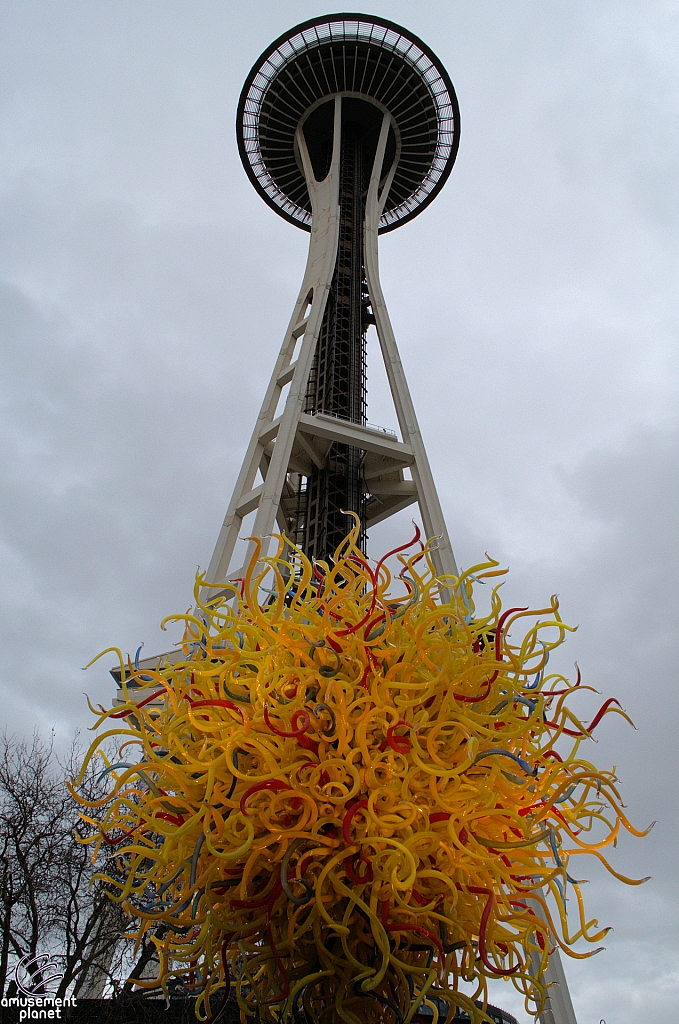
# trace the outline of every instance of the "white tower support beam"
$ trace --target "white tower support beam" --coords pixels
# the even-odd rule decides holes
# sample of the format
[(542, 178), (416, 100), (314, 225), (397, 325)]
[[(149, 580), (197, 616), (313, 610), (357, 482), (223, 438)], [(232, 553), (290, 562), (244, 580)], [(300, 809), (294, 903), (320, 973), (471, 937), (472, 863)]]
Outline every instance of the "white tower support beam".
[[(279, 515), (283, 489), (289, 469), (292, 446), (303, 410), (305, 394), (318, 335), (320, 331), (337, 255), (339, 210), (339, 183), (338, 178), (341, 132), (341, 99), (335, 99), (334, 137), (330, 171), (324, 181), (316, 182), (310, 165), (303, 133), (298, 128), (297, 138), (313, 209), (313, 219), (307, 264), (301, 288), (233, 493), (208, 569), (208, 578), (211, 583), (225, 581), (244, 517), (256, 507), (257, 513), (253, 534), (262, 538), (264, 545), (276, 524), (284, 531), (286, 524)], [(290, 381), (290, 387), (282, 417), (275, 419), (283, 387)], [(303, 338), (298, 358), (292, 362), (299, 338)], [(255, 489), (255, 479), (259, 470), (264, 483)]]
[[(543, 983), (547, 986), (548, 992), (545, 1007), (539, 1018), (540, 1024), (578, 1024), (576, 1019), (559, 951), (556, 947), (549, 957), (548, 966), (543, 975)], [(542, 921), (547, 923), (547, 919), (541, 903), (537, 900), (529, 897), (526, 901)], [(539, 971), (540, 959), (538, 953), (533, 953), (531, 967), (534, 972)]]
[(439, 537), (438, 547), (433, 553), (433, 560), (439, 575), (459, 575), (431, 470), (382, 291), (379, 277), (378, 246), (378, 226), (396, 168), (395, 163), (380, 192), (380, 171), (385, 153), (391, 117), (385, 112), (366, 201), (365, 244), (366, 276), (383, 359), (403, 441), (411, 447), (413, 454), (411, 471), (426, 537)]

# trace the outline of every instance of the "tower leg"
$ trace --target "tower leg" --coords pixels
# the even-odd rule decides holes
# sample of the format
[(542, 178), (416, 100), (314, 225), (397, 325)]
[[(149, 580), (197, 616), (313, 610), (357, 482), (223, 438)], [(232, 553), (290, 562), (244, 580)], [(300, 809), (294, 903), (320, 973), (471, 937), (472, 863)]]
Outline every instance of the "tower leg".
[[(308, 379), (336, 262), (339, 224), (338, 179), (341, 127), (341, 99), (335, 99), (333, 151), (330, 170), (323, 182), (315, 182), (302, 132), (298, 131), (298, 141), (313, 205), (314, 215), (308, 259), (302, 286), (247, 451), (208, 570), (207, 578), (212, 582), (225, 582), (244, 516), (256, 508), (257, 513), (253, 529), (253, 535), (261, 538), (265, 555), (270, 535), (276, 525), (291, 452), (300, 416), (303, 411)], [(290, 387), (283, 414), (275, 424), (274, 419), (283, 387), (289, 382)], [(292, 362), (297, 340), (303, 338), (298, 358)], [(263, 475), (263, 484), (253, 487), (258, 469)], [(273, 450), (268, 452), (273, 441)]]
[(414, 456), (411, 471), (426, 537), (439, 537), (438, 547), (432, 554), (438, 574), (457, 576), (458, 572), (430, 466), (401, 361), (379, 279), (378, 248), (378, 229), (379, 221), (388, 193), (390, 181), (379, 191), (380, 175), (389, 127), (389, 116), (385, 113), (367, 197), (365, 227), (366, 277), (382, 354), (403, 441), (412, 448)]

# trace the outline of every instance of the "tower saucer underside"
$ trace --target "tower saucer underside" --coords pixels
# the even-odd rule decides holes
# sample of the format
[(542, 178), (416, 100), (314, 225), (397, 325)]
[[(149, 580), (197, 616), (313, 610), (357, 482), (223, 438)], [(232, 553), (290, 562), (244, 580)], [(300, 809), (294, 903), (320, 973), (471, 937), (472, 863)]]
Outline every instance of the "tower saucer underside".
[(450, 78), (432, 51), (418, 38), (392, 22), (357, 14), (337, 14), (309, 20), (280, 37), (263, 53), (248, 75), (240, 98), (237, 117), (238, 146), (245, 169), (258, 192), (278, 214), (307, 231), (311, 228), (311, 203), (295, 143), (296, 128), (334, 94), (363, 99), (391, 114), (394, 127), (393, 148), (399, 162), (379, 226), (380, 233), (389, 231), (417, 215), (438, 193), (452, 169), (459, 143), (459, 108)]

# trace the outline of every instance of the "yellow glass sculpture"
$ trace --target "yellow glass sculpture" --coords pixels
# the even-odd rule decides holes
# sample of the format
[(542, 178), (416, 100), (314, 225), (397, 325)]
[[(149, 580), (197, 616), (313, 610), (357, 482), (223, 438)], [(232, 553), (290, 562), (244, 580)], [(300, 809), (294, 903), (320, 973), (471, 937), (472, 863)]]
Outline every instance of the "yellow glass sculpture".
[[(336, 553), (333, 564), (311, 563), (298, 551), (286, 562), (282, 539), (275, 557), (253, 557), (245, 578), (214, 599), (200, 600), (209, 584), (198, 575), (195, 612), (166, 619), (185, 622), (181, 659), (151, 672), (120, 658), (127, 704), (96, 712), (98, 733), (72, 790), (91, 826), (94, 858), (104, 851), (115, 867), (100, 876), (138, 924), (137, 938), (154, 929), (163, 987), (176, 978), (197, 997), (198, 1017), (216, 1016), (233, 983), (244, 1021), (258, 1009), (263, 1019), (353, 1023), (451, 1019), (457, 1005), (479, 1020), (489, 978), (510, 977), (533, 1014), (542, 1007), (545, 991), (541, 976), (552, 944), (577, 957), (592, 955), (570, 949), (579, 940), (596, 944), (607, 931), (587, 921), (572, 859), (593, 854), (619, 878), (601, 853), (622, 827), (639, 836), (623, 813), (614, 773), (596, 769), (579, 751), (605, 713), (625, 714), (608, 699), (587, 728), (567, 706), (581, 682), (545, 672), (550, 654), (568, 633), (554, 597), (546, 609), (502, 608), (497, 586), (485, 617), (475, 613), (473, 586), (504, 573), (492, 559), (455, 579), (436, 579), (427, 546), (415, 539), (371, 566), (357, 547), (358, 524)], [(99, 802), (83, 799), (77, 790), (91, 759), (113, 735), (119, 759), (105, 768), (113, 787)], [(573, 891), (578, 914), (566, 919), (566, 887)], [(386, 564), (390, 555), (401, 562), (397, 578)], [(133, 699), (139, 685), (153, 690), (145, 700)]]

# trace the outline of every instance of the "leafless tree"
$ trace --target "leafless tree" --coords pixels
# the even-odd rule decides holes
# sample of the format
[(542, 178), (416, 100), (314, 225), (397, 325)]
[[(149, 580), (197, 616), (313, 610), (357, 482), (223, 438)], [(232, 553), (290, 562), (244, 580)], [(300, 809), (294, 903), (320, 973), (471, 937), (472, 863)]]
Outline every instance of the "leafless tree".
[[(74, 841), (79, 816), (64, 782), (78, 757), (77, 744), (63, 765), (58, 762), (51, 742), (45, 743), (36, 733), (30, 743), (4, 735), (0, 740), (0, 992), (15, 995), (14, 966), (18, 961), (29, 962), (46, 949), (57, 950), (63, 976), (55, 995), (101, 995), (106, 981), (114, 975), (120, 958), (120, 939), (124, 926), (124, 913), (107, 895), (104, 887), (92, 879), (96, 868), (91, 864), (89, 848)], [(29, 967), (32, 987), (39, 991), (42, 980), (37, 966)]]

